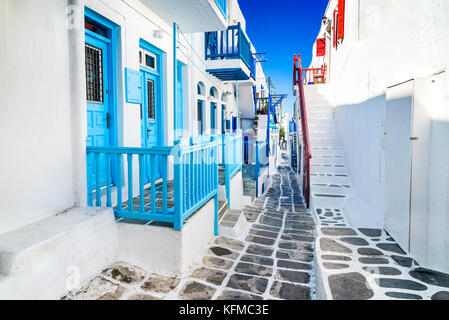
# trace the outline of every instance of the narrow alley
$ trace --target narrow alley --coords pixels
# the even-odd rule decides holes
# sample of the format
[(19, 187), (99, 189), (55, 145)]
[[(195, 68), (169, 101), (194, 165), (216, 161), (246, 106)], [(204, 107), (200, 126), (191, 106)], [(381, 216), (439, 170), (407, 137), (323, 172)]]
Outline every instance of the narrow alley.
[(258, 198), (252, 205), (247, 206), (242, 210), (251, 226), (242, 235), (241, 240), (220, 236), (215, 239), (202, 260), (188, 277), (178, 278), (149, 274), (143, 269), (124, 263), (118, 263), (108, 268), (88, 282), (86, 286), (75, 294), (66, 296), (62, 299), (128, 299), (135, 300), (170, 299), (207, 300), (211, 299), (232, 300), (288, 299), (293, 300), (307, 300), (315, 298), (315, 285), (314, 258), (315, 224), (314, 219), (305, 208), (298, 179), (287, 164), (286, 154), (284, 153), (277, 173), (273, 176), (272, 185), (265, 195)]

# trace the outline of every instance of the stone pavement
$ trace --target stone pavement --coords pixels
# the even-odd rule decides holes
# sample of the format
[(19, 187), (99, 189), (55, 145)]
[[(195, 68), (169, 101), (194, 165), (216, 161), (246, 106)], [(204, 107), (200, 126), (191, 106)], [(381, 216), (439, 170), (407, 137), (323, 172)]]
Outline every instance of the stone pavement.
[(283, 299), (304, 300), (313, 299), (315, 294), (315, 278), (313, 269), (315, 232), (314, 219), (305, 208), (297, 176), (287, 167), (278, 167), (278, 173), (273, 177), (272, 186), (265, 195), (259, 198), (250, 206), (246, 206), (243, 211), (251, 225), (239, 239), (216, 237), (201, 265), (185, 278), (171, 278), (149, 273), (142, 269), (122, 262), (112, 266), (95, 277), (77, 293), (63, 297), (63, 299), (126, 299), (141, 300), (164, 299), (224, 299), (228, 300), (243, 299)]
[(316, 253), (318, 276), (327, 294), (327, 298), (339, 300), (392, 299), (414, 300), (429, 299), (437, 300), (444, 299), (449, 299), (449, 275), (419, 267), (416, 262), (403, 251), (388, 234), (384, 229), (353, 228), (346, 225), (343, 212), (337, 209), (314, 208), (318, 219)]

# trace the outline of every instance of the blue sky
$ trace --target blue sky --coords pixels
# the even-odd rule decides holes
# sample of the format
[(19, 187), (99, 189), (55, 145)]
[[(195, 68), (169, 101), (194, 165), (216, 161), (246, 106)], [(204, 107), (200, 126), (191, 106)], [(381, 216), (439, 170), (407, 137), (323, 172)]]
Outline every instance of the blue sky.
[(293, 54), (301, 54), (303, 66), (308, 67), (312, 56), (312, 47), (318, 33), (328, 0), (238, 0), (246, 21), (246, 31), (251, 41), (259, 52), (265, 52), (269, 62), (263, 64), (265, 74), (271, 78), (276, 87), (277, 93), (285, 93), (290, 96), (283, 103), (283, 112), (291, 113), (294, 100), (292, 93)]

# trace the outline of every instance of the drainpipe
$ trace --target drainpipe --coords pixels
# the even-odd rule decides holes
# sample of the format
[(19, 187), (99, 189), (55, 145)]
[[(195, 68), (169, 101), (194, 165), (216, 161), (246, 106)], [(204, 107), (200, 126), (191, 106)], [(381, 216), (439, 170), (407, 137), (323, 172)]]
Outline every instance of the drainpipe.
[(177, 90), (177, 31), (178, 27), (176, 22), (174, 22), (173, 25), (173, 116), (174, 124), (173, 122), (174, 128), (174, 142), (175, 144), (179, 142), (178, 135), (176, 131), (176, 118)]
[(68, 30), (70, 69), (70, 82), (71, 130), (72, 158), (72, 174), (73, 180), (74, 206), (87, 206), (87, 170), (86, 151), (87, 125), (86, 108), (85, 67), (84, 10), (84, 0), (69, 0), (67, 10)]

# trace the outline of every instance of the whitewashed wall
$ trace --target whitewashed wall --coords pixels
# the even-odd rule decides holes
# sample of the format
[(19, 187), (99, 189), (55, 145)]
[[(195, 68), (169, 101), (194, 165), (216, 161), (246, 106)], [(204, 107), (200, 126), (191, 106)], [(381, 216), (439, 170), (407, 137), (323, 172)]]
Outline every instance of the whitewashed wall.
[[(73, 207), (86, 204), (85, 140), (87, 134), (84, 71), (84, 57), (78, 57), (84, 50), (84, 29), (82, 11), (84, 5), (118, 25), (121, 29), (117, 60), (118, 118), (119, 144), (128, 147), (141, 147), (139, 104), (125, 103), (124, 68), (139, 70), (138, 54), (139, 40), (143, 39), (165, 52), (164, 61), (163, 109), (165, 134), (164, 141), (166, 145), (173, 145), (173, 38), (172, 25), (165, 22), (139, 0), (120, 1), (78, 0), (65, 1), (57, 0), (30, 1), (5, 0), (0, 2), (0, 81), (0, 153), (0, 174), (2, 182), (0, 188), (0, 234)], [(184, 102), (184, 126), (187, 136), (194, 133), (197, 104), (197, 84), (199, 80), (206, 84), (205, 111), (204, 117), (206, 133), (210, 127), (210, 101), (217, 102), (217, 126), (221, 129), (221, 96), (224, 91), (233, 91), (233, 85), (223, 83), (205, 72), (205, 65), (197, 55), (204, 59), (204, 33), (185, 35), (191, 45), (181, 36), (177, 58), (188, 67), (183, 81), (186, 94)], [(78, 22), (78, 37), (71, 37), (67, 23), (68, 5), (73, 3), (79, 6), (81, 18)], [(215, 100), (208, 95), (211, 86), (217, 87), (219, 99)], [(235, 100), (232, 93), (226, 103), (230, 109), (235, 108)], [(136, 195), (138, 184), (137, 163), (135, 163), (134, 185)], [(154, 30), (163, 30), (162, 40), (154, 36)], [(75, 54), (69, 52), (74, 48), (81, 50)], [(73, 75), (73, 70), (80, 70), (78, 75)]]
[[(318, 67), (325, 61), (328, 65), (330, 85), (333, 89), (332, 98), (336, 107), (336, 117), (346, 153), (346, 158), (355, 190), (379, 216), (383, 216), (384, 204), (384, 151), (382, 147), (383, 125), (386, 104), (385, 93), (387, 87), (412, 79), (429, 79), (434, 74), (447, 69), (449, 62), (449, 2), (444, 0), (427, 0), (419, 1), (397, 0), (346, 0), (345, 37), (341, 44), (329, 51), (330, 38), (326, 58), (313, 58), (311, 66)], [(439, 94), (443, 98), (435, 99), (435, 91), (420, 91), (420, 97), (425, 99), (433, 111), (432, 120), (431, 156), (429, 191), (429, 224), (427, 232), (430, 238), (426, 247), (429, 251), (426, 257), (421, 256), (422, 263), (442, 269), (449, 270), (449, 258), (440, 256), (442, 252), (447, 250), (449, 243), (441, 228), (449, 220), (449, 191), (446, 178), (449, 174), (449, 169), (441, 162), (448, 148), (447, 131), (449, 127), (448, 117), (449, 113), (447, 94), (448, 83), (446, 78), (442, 76)], [(325, 16), (331, 19), (338, 0), (330, 0)], [(322, 26), (317, 38), (323, 36), (325, 27)], [(315, 45), (312, 52), (315, 56)]]
[(8, 231), (72, 207), (75, 203), (72, 171), (71, 124), (68, 32), (66, 25), (66, 13), (67, 5), (65, 1), (46, 0), (42, 1), (23, 1), (5, 0), (0, 2), (0, 79), (0, 207), (0, 233)]

